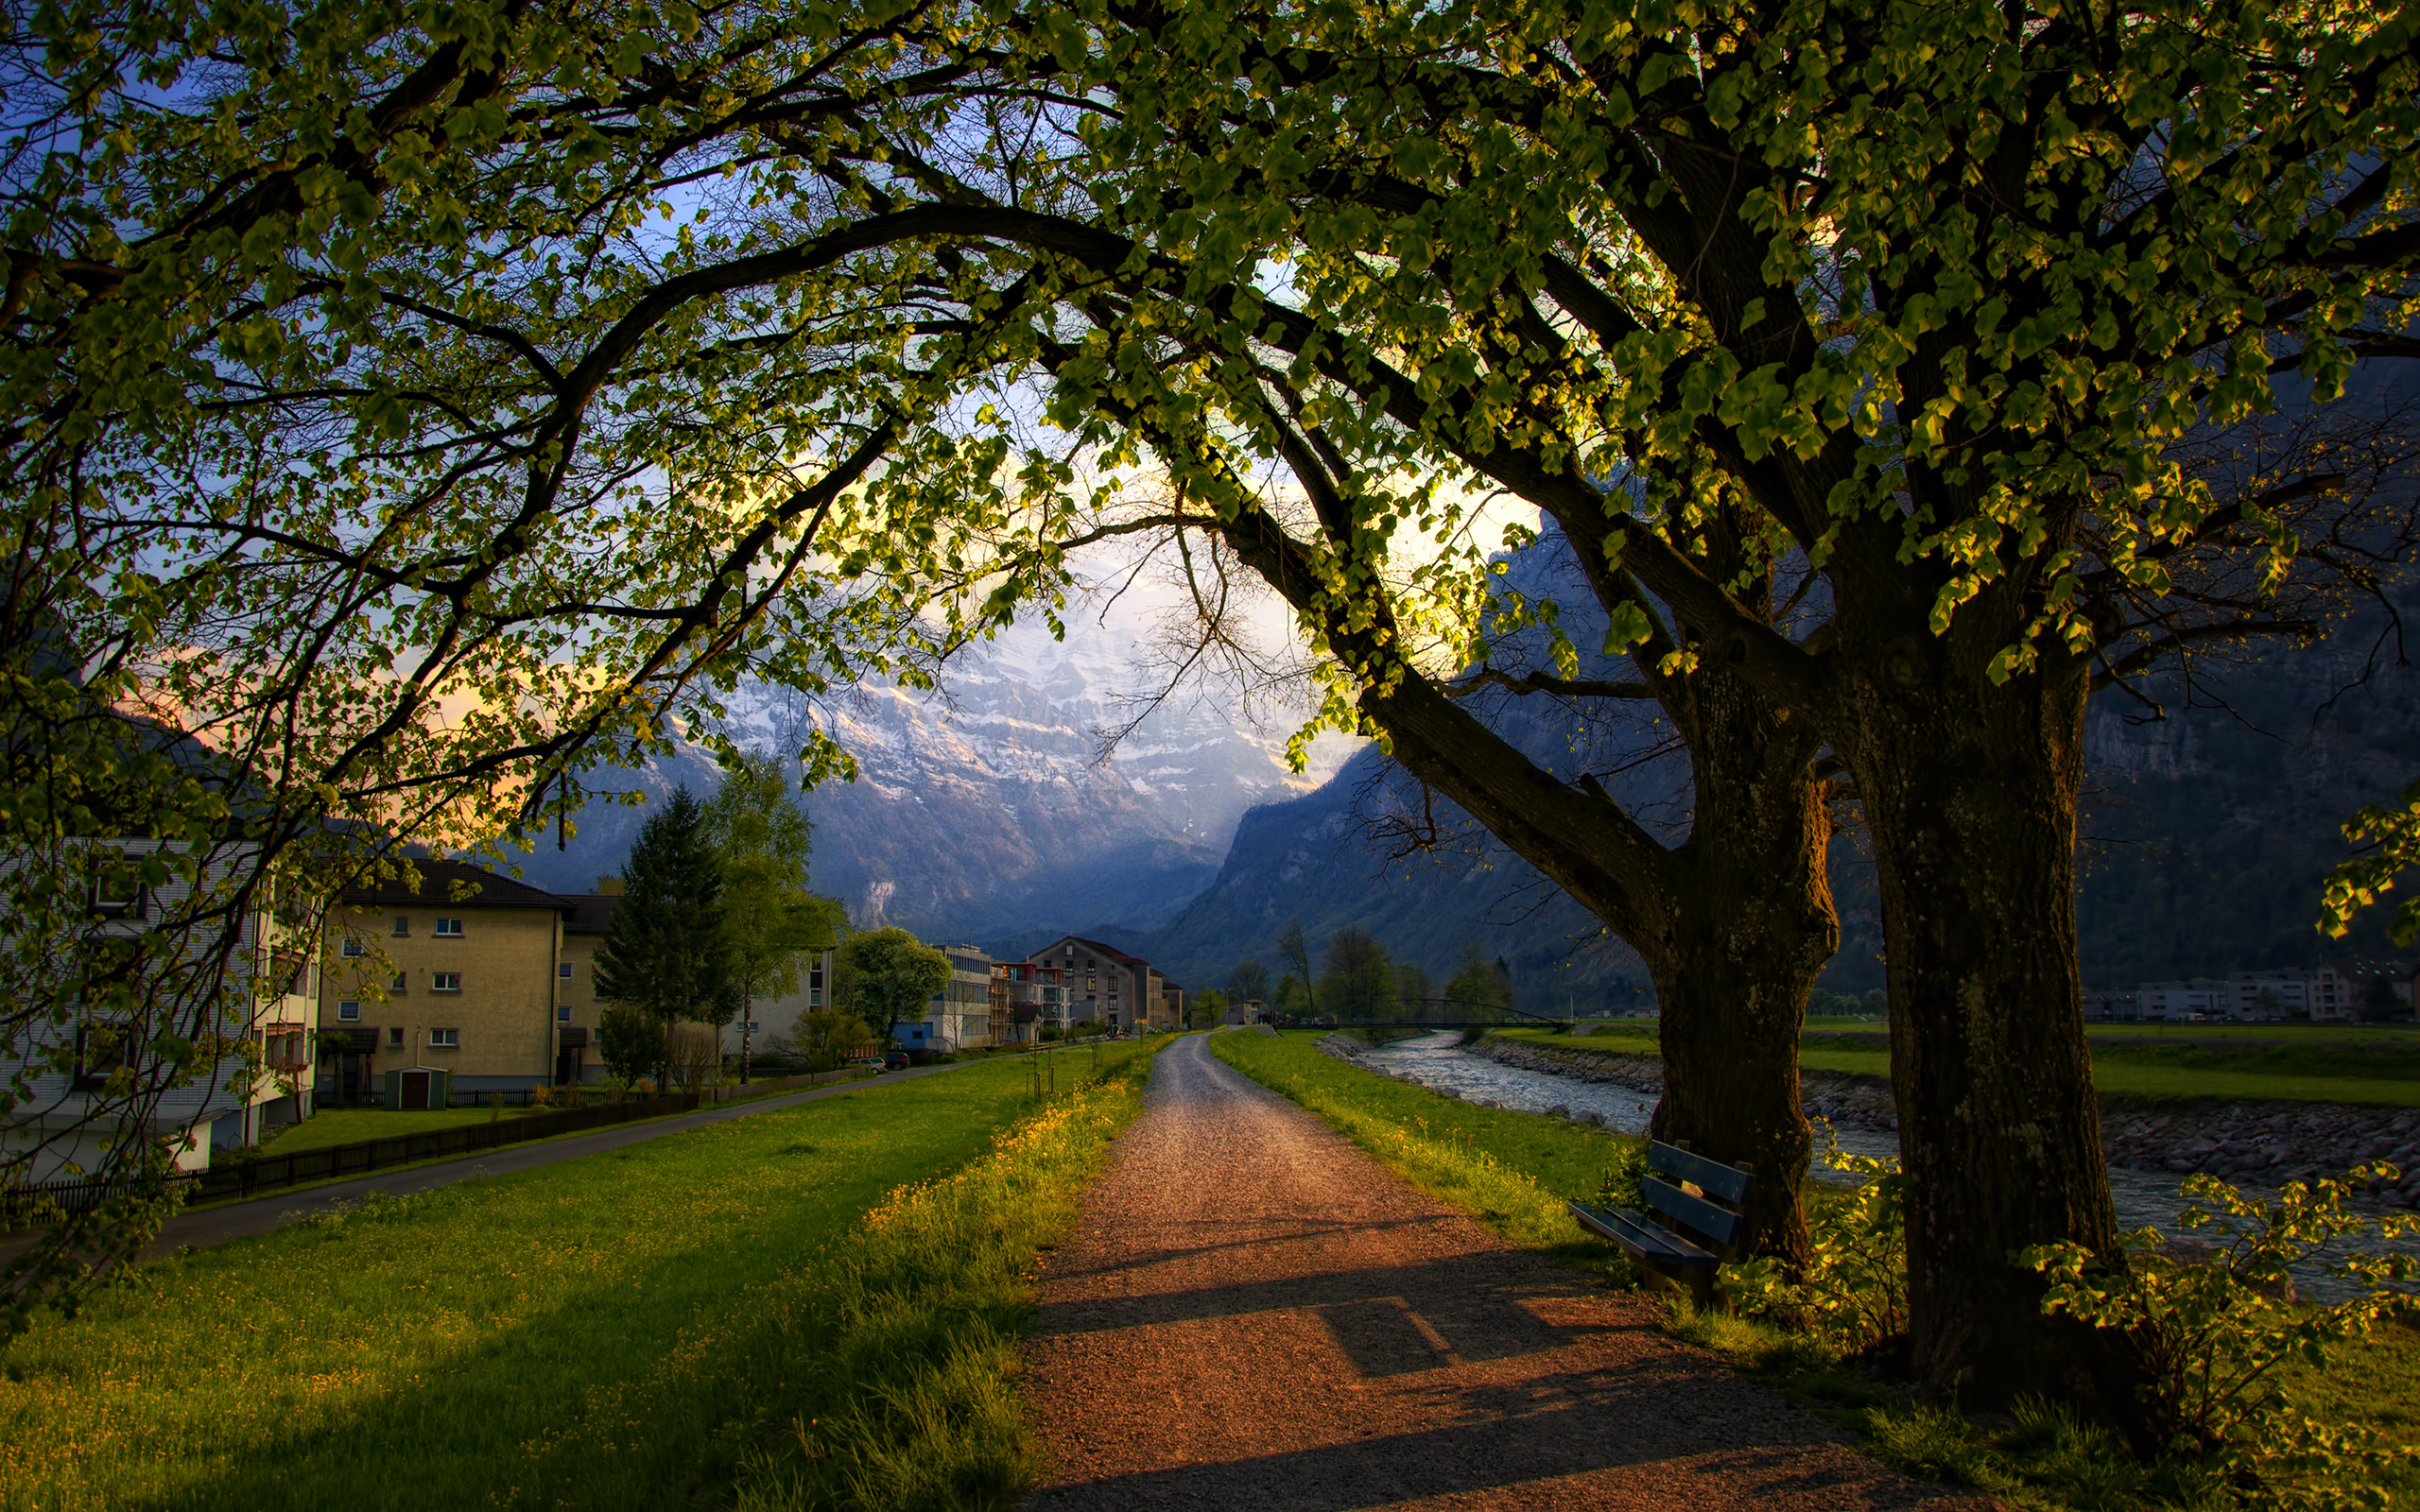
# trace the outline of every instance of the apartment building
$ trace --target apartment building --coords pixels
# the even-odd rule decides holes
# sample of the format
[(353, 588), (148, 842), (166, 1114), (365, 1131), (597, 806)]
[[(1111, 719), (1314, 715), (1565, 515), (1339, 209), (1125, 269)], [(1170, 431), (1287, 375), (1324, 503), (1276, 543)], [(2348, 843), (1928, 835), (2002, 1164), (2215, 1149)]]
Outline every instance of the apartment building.
[(1069, 935), (1029, 956), (1028, 964), (1059, 968), (1062, 975), (1071, 1025), (1098, 1019), (1121, 1031), (1173, 1027), (1182, 1023), (1183, 992), (1148, 962), (1098, 941)]
[(942, 992), (928, 1001), (923, 1020), (900, 1022), (893, 1036), (904, 1049), (947, 1052), (988, 1045), (991, 1041), (991, 1009), (994, 962), (988, 954), (970, 944), (942, 947), (950, 960), (951, 974)]
[(445, 1094), (519, 1090), (553, 1084), (562, 1070), (560, 1028), (567, 1023), (563, 971), (566, 925), (579, 915), (581, 900), (560, 898), (465, 862), (418, 860), (416, 886), (395, 878), (347, 892), (329, 919), (321, 971), (320, 1086), (330, 1102), (383, 1101), (398, 1107), (441, 1106)]
[(2191, 980), (2143, 984), (2137, 990), (2138, 1008), (2143, 1018), (2181, 1022), (2224, 1016), (2230, 997), (2225, 984), (2210, 978), (2195, 978)]
[(1054, 1027), (1063, 1032), (1069, 1024), (1063, 969), (1026, 962), (994, 962), (994, 970), (993, 1041), (996, 1044), (1029, 1043), (1038, 1040), (1043, 1027)]
[[(281, 917), (267, 887), (236, 921), (228, 949), (224, 984), (207, 1000), (162, 1004), (189, 1041), (216, 1043), (225, 1053), (154, 1092), (111, 1091), (110, 1082), (123, 1068), (133, 1071), (136, 1088), (167, 1080), (164, 1067), (129, 1064), (146, 1049), (138, 1029), (89, 1009), (56, 1028), (40, 1024), (25, 1057), (0, 1056), (0, 1075), (26, 1074), (25, 1092), (0, 1120), (0, 1139), (13, 1152), (32, 1150), (24, 1178), (36, 1182), (105, 1172), (131, 1120), (146, 1136), (168, 1146), (179, 1169), (207, 1169), (214, 1154), (254, 1144), (267, 1129), (309, 1117), (314, 1102), (306, 1046), (318, 977), (307, 921)], [(181, 878), (154, 887), (139, 880), (142, 859), (171, 848), (165, 841), (129, 838), (73, 847), (93, 868), (82, 885), (93, 936), (133, 937), (174, 921), (192, 902), (193, 883)], [(226, 885), (258, 863), (251, 847), (233, 847), (202, 870), (204, 888)], [(192, 950), (219, 948), (216, 925), (197, 933)], [(50, 1064), (52, 1054), (72, 1046), (72, 1057), (63, 1068)]]
[(2409, 1013), (2414, 1001), (2414, 977), (2420, 964), (2406, 960), (2363, 959), (2326, 961), (2314, 972), (2285, 970), (2236, 971), (2222, 981), (2206, 978), (2143, 985), (2135, 995), (2141, 1019), (2181, 1021), (2206, 1019), (2255, 1021), (2277, 1017), (2322, 1022), (2352, 1022), (2370, 1014), (2372, 995), (2382, 988), (2394, 998), (2395, 1011)]

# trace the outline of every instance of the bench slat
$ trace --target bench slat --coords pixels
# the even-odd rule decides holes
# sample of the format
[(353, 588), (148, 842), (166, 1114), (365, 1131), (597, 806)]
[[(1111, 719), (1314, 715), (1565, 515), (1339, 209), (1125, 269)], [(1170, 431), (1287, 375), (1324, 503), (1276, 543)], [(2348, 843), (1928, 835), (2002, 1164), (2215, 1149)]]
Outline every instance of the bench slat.
[(1642, 1193), (1649, 1205), (1675, 1218), (1720, 1246), (1730, 1246), (1737, 1243), (1743, 1217), (1651, 1176), (1642, 1179)]
[(1697, 1185), (1709, 1195), (1725, 1202), (1743, 1205), (1754, 1182), (1752, 1174), (1661, 1142), (1650, 1145), (1648, 1162), (1651, 1168)]
[(1616, 1210), (1591, 1209), (1575, 1202), (1567, 1205), (1581, 1226), (1639, 1256), (1666, 1264), (1710, 1267), (1718, 1264), (1718, 1258), (1635, 1214)]

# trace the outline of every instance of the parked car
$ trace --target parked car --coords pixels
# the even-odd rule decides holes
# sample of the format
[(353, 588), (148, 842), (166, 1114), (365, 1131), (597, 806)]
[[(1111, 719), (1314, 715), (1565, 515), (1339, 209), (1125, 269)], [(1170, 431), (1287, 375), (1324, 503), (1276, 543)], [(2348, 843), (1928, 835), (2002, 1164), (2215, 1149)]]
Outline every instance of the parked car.
[(898, 1070), (907, 1069), (911, 1063), (910, 1057), (906, 1051), (893, 1051), (887, 1054), (883, 1058), (885, 1069)]
[(846, 1069), (855, 1070), (868, 1070), (878, 1073), (885, 1069), (884, 1057), (876, 1054), (867, 1054), (852, 1057), (846, 1063)]

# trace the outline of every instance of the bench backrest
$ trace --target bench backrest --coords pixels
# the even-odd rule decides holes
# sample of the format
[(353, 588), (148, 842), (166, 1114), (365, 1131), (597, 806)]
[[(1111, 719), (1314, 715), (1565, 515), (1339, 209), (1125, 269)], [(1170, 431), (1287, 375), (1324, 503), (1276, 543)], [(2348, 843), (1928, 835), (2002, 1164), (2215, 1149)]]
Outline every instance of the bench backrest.
[[(1736, 1249), (1745, 1237), (1745, 1214), (1736, 1210), (1744, 1206), (1754, 1182), (1752, 1174), (1658, 1141), (1651, 1143), (1647, 1160), (1651, 1174), (1642, 1179), (1642, 1194), (1647, 1203), (1720, 1248)], [(1698, 1188), (1697, 1192), (1685, 1191), (1681, 1183)]]

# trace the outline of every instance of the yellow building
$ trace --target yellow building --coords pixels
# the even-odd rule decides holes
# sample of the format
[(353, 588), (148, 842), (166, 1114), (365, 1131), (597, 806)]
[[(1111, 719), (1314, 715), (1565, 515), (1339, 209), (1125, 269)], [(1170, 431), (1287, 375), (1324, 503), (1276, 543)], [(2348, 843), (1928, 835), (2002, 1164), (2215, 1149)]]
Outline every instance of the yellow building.
[(347, 893), (330, 918), (320, 1003), (320, 1100), (328, 1106), (383, 1101), (430, 1107), (442, 1094), (461, 1097), (549, 1085), (558, 1080), (564, 929), (578, 903), (460, 861), (420, 860), (416, 888), (395, 879)]

